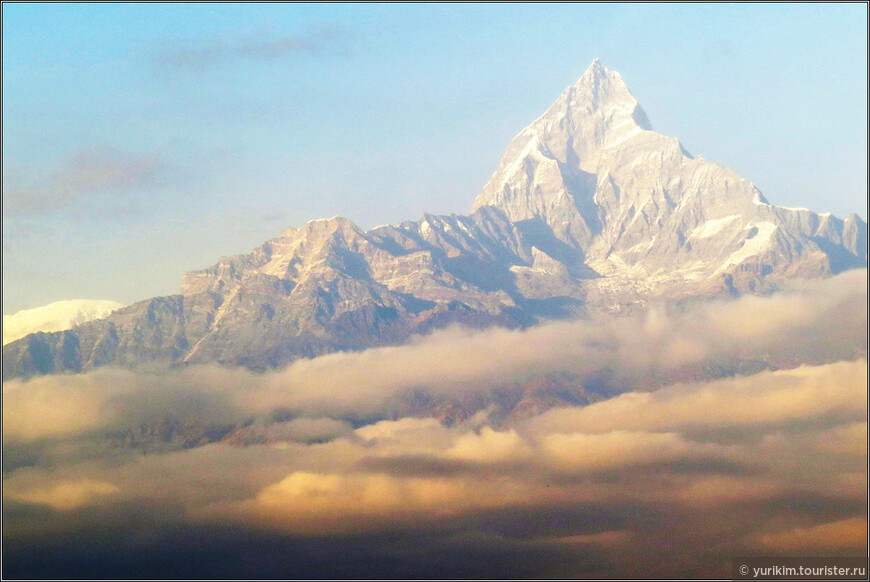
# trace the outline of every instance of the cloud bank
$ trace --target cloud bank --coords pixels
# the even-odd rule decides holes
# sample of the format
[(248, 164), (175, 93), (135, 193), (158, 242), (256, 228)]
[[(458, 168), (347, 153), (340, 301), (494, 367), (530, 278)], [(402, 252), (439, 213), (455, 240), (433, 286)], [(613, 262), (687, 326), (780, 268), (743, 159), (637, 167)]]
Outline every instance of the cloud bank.
[[(417, 339), (409, 345), (318, 357), (265, 374), (207, 366), (170, 371), (99, 370), (85, 375), (47, 377), (4, 383), (4, 437), (5, 569), (38, 574), (114, 571), (137, 576), (324, 577), (495, 576), (502, 577), (727, 576), (732, 555), (859, 555), (866, 553), (867, 437), (866, 270), (797, 286), (776, 296), (700, 303), (676, 313), (654, 308), (634, 316), (556, 323), (523, 331), (447, 329)], [(536, 399), (537, 387), (554, 374), (590, 398), (575, 404)], [(515, 388), (533, 404), (512, 401), (505, 414), (495, 414), (504, 393)], [(442, 423), (439, 410), (458, 401), (469, 413)], [(39, 570), (25, 566), (45, 546), (54, 557)], [(171, 560), (178, 547), (191, 559), (185, 565)], [(401, 404), (422, 399), (429, 406), (416, 409)], [(170, 444), (150, 450), (140, 443), (154, 441)]]

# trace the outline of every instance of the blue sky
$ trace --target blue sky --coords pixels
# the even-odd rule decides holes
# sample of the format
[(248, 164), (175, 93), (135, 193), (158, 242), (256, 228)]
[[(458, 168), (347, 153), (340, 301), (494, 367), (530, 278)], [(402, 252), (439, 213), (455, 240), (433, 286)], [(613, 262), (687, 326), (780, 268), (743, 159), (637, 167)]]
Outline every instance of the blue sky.
[(183, 272), (212, 265), (220, 256), (245, 252), (288, 227), (316, 218), (343, 214), (364, 227), (418, 218), (424, 213), (466, 213), (512, 137), (541, 113), (596, 58), (621, 73), (658, 131), (680, 138), (690, 152), (732, 167), (757, 185), (772, 203), (867, 217), (867, 5), (853, 4), (620, 5), (610, 4), (494, 5), (284, 4), (3, 4), (3, 311), (8, 313), (62, 299), (89, 298), (128, 302), (176, 292)]

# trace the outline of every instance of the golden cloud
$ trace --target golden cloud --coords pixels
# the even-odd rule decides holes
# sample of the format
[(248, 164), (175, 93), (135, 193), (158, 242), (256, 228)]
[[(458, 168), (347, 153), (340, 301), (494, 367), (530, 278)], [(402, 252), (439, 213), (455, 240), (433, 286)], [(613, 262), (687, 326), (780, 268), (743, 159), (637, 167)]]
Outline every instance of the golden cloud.
[(758, 543), (767, 550), (774, 550), (800, 552), (810, 551), (821, 552), (836, 550), (852, 550), (860, 548), (866, 548), (868, 529), (866, 516), (862, 516), (813, 526), (795, 528), (776, 533), (764, 534), (757, 537)]
[(551, 410), (530, 421), (529, 426), (535, 430), (582, 430), (586, 432), (609, 432), (614, 430), (663, 431), (716, 428), (784, 423), (822, 417), (834, 417), (851, 422), (867, 418), (867, 361), (860, 360), (820, 366), (804, 366), (795, 369), (761, 373), (750, 376), (703, 383), (670, 386), (654, 392), (631, 392), (581, 408), (565, 408)]
[(65, 480), (25, 489), (6, 491), (5, 497), (17, 501), (44, 505), (58, 511), (69, 511), (101, 501), (106, 497), (117, 493), (121, 490), (112, 483), (85, 478), (71, 481)]

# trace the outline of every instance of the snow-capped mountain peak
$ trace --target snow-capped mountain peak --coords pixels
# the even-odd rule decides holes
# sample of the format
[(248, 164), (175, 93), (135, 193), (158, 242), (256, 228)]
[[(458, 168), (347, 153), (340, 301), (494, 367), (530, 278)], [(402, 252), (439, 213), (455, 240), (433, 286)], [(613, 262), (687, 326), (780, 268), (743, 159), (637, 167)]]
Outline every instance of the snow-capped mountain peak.
[(40, 307), (18, 311), (14, 315), (3, 315), (3, 345), (35, 332), (51, 332), (69, 329), (85, 322), (103, 318), (125, 305), (114, 301), (104, 300), (67, 300), (56, 302)]
[[(654, 132), (646, 116), (619, 73), (608, 69), (596, 58), (576, 83), (566, 88), (551, 107), (512, 140), (496, 170), (475, 201), (473, 210), (492, 205), (504, 212), (513, 223), (540, 225), (566, 244), (582, 250), (585, 264), (611, 281), (607, 284), (619, 288), (633, 287), (643, 292), (669, 285), (695, 284), (710, 279), (717, 281), (736, 270), (756, 275), (776, 267), (769, 263), (792, 264), (800, 254), (813, 269), (834, 270), (860, 263), (867, 250), (847, 242), (851, 255), (841, 267), (836, 258), (827, 266), (826, 253), (814, 241), (821, 221), (815, 213), (771, 206), (754, 186), (731, 169), (688, 154), (677, 139)], [(837, 233), (848, 229), (843, 221), (837, 221)], [(836, 244), (844, 244), (844, 235), (835, 234)]]
[[(497, 169), (474, 203), (473, 210), (486, 205), (498, 206), (513, 220), (543, 219), (555, 230), (558, 237), (566, 242), (583, 246), (591, 242), (598, 219), (593, 200), (596, 176), (605, 174), (609, 168), (601, 164), (616, 151), (631, 150), (634, 142), (652, 139), (658, 141), (664, 137), (652, 132), (648, 118), (618, 72), (608, 69), (596, 58), (577, 82), (565, 89), (553, 105), (514, 139), (507, 149)], [(654, 144), (655, 148), (668, 147), (676, 150), (681, 156), (684, 152), (675, 139), (663, 144)]]
[(627, 86), (619, 73), (604, 66), (599, 60), (595, 59), (576, 83), (566, 90), (573, 113), (581, 113), (585, 110), (591, 109), (598, 112), (608, 121), (617, 124), (623, 123), (628, 124), (630, 120), (624, 117), (627, 114), (631, 121), (643, 129), (648, 130), (652, 129), (647, 118), (636, 99)]

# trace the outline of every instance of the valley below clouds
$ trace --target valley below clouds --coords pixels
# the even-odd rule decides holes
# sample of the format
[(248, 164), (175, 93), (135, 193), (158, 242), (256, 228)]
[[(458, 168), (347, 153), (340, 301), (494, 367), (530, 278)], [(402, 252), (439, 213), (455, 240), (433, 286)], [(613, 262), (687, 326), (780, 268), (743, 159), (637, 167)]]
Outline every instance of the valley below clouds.
[(792, 282), (777, 294), (655, 305), (630, 313), (548, 323), (522, 330), (447, 327), (399, 345), (298, 360), (282, 369), (260, 373), (214, 365), (98, 369), (87, 373), (8, 380), (3, 385), (4, 576), (13, 577), (496, 577), (727, 577), (734, 555), (865, 555), (867, 550), (867, 271), (854, 269), (828, 279)]

